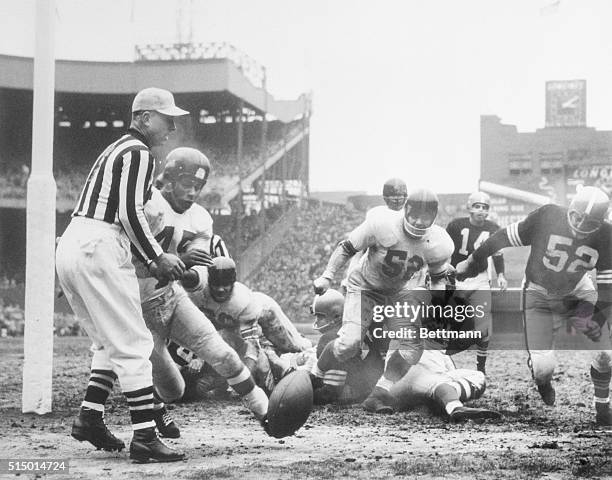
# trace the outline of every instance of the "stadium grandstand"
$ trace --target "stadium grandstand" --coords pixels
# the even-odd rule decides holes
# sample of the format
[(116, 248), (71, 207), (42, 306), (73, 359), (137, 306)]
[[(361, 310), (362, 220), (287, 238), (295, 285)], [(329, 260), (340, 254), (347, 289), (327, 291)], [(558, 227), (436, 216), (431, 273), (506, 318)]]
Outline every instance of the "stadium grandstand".
[[(202, 150), (211, 160), (213, 171), (200, 201), (215, 217), (216, 231), (222, 235), (235, 257), (263, 232), (273, 230), (275, 222), (291, 207), (303, 201), (308, 192), (309, 121), (311, 110), (310, 96), (306, 93), (293, 100), (278, 100), (266, 91), (266, 70), (250, 57), (227, 43), (146, 45), (136, 47), (135, 61), (129, 62), (56, 61), (56, 82), (53, 168), (57, 186), (57, 235), (63, 232), (91, 165), (104, 147), (120, 136), (129, 124), (131, 101), (137, 91), (152, 85), (166, 88), (174, 92), (178, 103), (192, 113), (181, 119), (176, 134), (161, 148), (154, 150), (159, 169), (168, 151), (177, 146), (191, 146)], [(0, 257), (0, 278), (3, 286), (23, 283), (25, 268), (25, 209), (27, 181), (31, 164), (32, 142), (33, 62), (30, 58), (0, 55), (0, 67), (4, 73), (0, 81)]]

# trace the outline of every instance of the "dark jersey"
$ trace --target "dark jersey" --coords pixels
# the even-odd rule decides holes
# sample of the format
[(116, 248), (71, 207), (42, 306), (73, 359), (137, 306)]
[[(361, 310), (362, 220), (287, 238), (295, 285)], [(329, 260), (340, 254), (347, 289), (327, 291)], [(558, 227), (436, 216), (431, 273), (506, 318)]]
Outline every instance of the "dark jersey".
[[(453, 220), (449, 223), (446, 229), (454, 244), (454, 251), (451, 258), (451, 263), (454, 267), (460, 262), (465, 260), (470, 255), (495, 232), (499, 230), (499, 226), (492, 221), (486, 220), (482, 226), (478, 226), (471, 224), (469, 216)], [(482, 271), (486, 270), (486, 263), (485, 263)]]
[(500, 246), (531, 246), (525, 274), (527, 281), (537, 283), (551, 292), (564, 294), (572, 291), (587, 272), (596, 267), (598, 273), (597, 281), (600, 288), (606, 284), (612, 270), (612, 225), (606, 223), (597, 231), (583, 239), (576, 238), (568, 223), (566, 208), (551, 204), (541, 207), (529, 214), (526, 219), (509, 226), (503, 231), (507, 237), (507, 241), (497, 234), (480, 247), (473, 256), (475, 260), (494, 251)]

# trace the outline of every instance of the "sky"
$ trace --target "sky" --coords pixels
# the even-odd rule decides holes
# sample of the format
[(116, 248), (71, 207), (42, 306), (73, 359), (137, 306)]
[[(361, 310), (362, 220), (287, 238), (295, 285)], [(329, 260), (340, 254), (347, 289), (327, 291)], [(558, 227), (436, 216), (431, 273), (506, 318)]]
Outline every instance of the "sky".
[[(526, 132), (544, 127), (546, 80), (587, 79), (587, 125), (612, 131), (612, 3), (608, 0), (387, 0), (371, 1), (349, 0), (57, 0), (56, 57), (60, 59), (132, 61), (134, 44), (178, 41), (180, 24), (184, 39), (191, 28), (193, 42), (228, 41), (267, 68), (269, 91), (277, 98), (296, 99), (302, 92), (313, 91), (313, 115), (311, 119), (310, 177), (311, 191), (346, 190), (380, 193), (384, 181), (391, 177), (403, 177), (410, 187), (428, 187), (440, 192), (468, 192), (477, 188), (480, 160), (480, 115), (494, 115)], [(0, 0), (0, 53), (32, 57), (34, 49), (34, 0)], [(179, 5), (183, 5), (182, 23), (176, 12)]]

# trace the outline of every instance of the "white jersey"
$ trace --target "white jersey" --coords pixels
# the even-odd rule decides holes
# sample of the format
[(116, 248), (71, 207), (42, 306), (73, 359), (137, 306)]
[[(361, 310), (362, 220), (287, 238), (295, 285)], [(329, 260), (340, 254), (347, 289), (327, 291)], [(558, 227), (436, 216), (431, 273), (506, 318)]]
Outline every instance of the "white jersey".
[[(183, 213), (179, 213), (174, 210), (158, 189), (152, 188), (152, 198), (145, 204), (145, 213), (153, 234), (165, 253), (177, 255), (194, 248), (200, 249), (209, 253), (211, 239), (213, 234), (213, 219), (206, 209), (195, 203)], [(157, 296), (163, 292), (165, 288), (155, 289), (158, 280), (152, 277), (142, 262), (135, 260), (136, 269), (141, 293), (141, 302)]]
[(245, 285), (239, 282), (235, 282), (231, 296), (226, 302), (218, 302), (212, 298), (208, 286), (208, 268), (195, 267), (200, 277), (200, 282), (195, 288), (188, 291), (188, 293), (193, 302), (215, 325), (219, 329), (223, 328), (238, 329), (242, 330), (248, 326), (256, 323), (262, 311), (263, 306), (260, 298), (254, 295), (252, 291)]
[(450, 259), (454, 248), (451, 238), (443, 228), (433, 225), (422, 238), (413, 238), (404, 231), (404, 212), (387, 209), (377, 209), (368, 213), (365, 221), (348, 235), (348, 239), (357, 251), (368, 250), (349, 278), (349, 287), (360, 289), (370, 289), (391, 292), (406, 288), (424, 287), (426, 282), (427, 267), (442, 265)]

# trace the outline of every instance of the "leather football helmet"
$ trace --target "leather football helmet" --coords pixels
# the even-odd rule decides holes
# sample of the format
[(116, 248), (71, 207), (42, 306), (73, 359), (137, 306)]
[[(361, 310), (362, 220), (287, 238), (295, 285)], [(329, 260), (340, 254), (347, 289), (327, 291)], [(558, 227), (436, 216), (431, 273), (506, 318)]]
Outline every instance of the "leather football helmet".
[(344, 306), (344, 298), (342, 294), (336, 290), (332, 289), (328, 289), (324, 294), (315, 296), (309, 312), (317, 317), (313, 324), (313, 328), (321, 333), (325, 333), (335, 327), (341, 325)]
[(595, 232), (601, 227), (607, 216), (610, 200), (607, 194), (598, 188), (591, 186), (585, 186), (577, 190), (577, 191), (568, 208), (567, 216), (569, 225), (576, 236), (583, 237)]
[(489, 195), (484, 192), (478, 191), (471, 194), (468, 198), (467, 204), (467, 208), (470, 213), (474, 213), (474, 204), (480, 204), (486, 206), (486, 212), (490, 209), (491, 204), (491, 200)]
[(426, 189), (415, 189), (409, 193), (406, 202), (404, 209), (404, 230), (411, 236), (417, 238), (423, 237), (434, 222), (438, 212), (438, 207), (439, 203), (437, 195), (433, 191)]
[(395, 211), (399, 211), (404, 206), (407, 196), (407, 188), (406, 183), (402, 180), (397, 178), (393, 178), (385, 181), (383, 188), (383, 198), (388, 208)]
[(194, 202), (206, 183), (211, 169), (211, 165), (209, 160), (203, 153), (196, 149), (188, 147), (180, 147), (171, 151), (167, 156), (165, 165), (160, 179), (156, 180), (156, 184), (162, 184), (164, 195), (171, 204), (174, 209), (180, 213), (188, 209)]
[(215, 301), (221, 303), (227, 301), (230, 297), (234, 287), (237, 277), (235, 261), (228, 257), (216, 257), (212, 259), (212, 265), (208, 267), (208, 284), (211, 295)]

